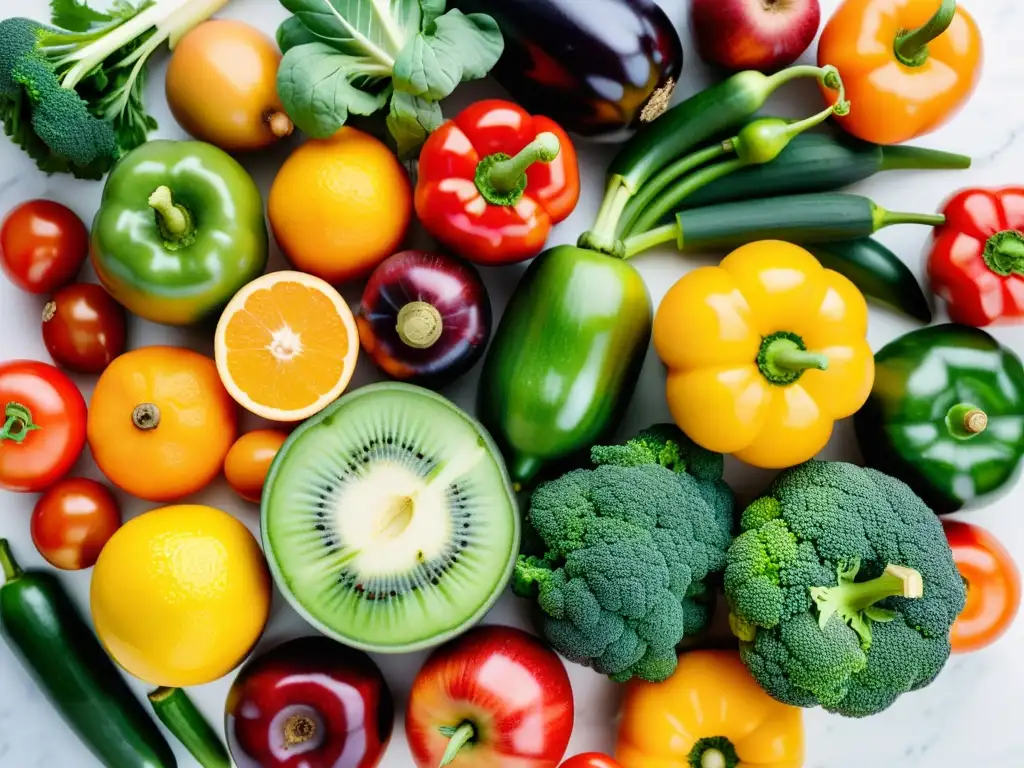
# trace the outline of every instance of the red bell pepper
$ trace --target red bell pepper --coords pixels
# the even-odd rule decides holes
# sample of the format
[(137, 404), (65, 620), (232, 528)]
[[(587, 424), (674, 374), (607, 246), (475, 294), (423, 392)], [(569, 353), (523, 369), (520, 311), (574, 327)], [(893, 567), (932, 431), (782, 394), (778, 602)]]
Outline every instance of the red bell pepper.
[(575, 149), (564, 129), (546, 117), (533, 117), (513, 103), (501, 100), (486, 100), (474, 104), (436, 130), (425, 143), (420, 156), (415, 202), (417, 214), (427, 231), (456, 254), (483, 265), (507, 264), (530, 259), (542, 251), (553, 225), (567, 218), (578, 202), (580, 190), (579, 171)]
[(966, 189), (954, 196), (945, 206), (946, 223), (935, 230), (933, 245), (928, 263), (928, 275), (934, 292), (947, 303), (950, 317), (955, 322), (980, 327), (992, 324), (1024, 322), (1024, 187), (1011, 187), (1000, 189)]

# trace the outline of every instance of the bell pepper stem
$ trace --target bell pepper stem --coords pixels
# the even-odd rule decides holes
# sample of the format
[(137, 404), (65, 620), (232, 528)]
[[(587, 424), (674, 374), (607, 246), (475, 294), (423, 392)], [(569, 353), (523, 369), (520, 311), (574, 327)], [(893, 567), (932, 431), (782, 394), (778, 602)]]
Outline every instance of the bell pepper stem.
[(445, 737), (449, 738), (449, 742), (438, 768), (444, 768), (452, 763), (456, 758), (460, 750), (468, 743), (475, 738), (475, 729), (473, 725), (469, 723), (464, 723), (457, 728), (443, 727), (439, 730)]
[(21, 577), (24, 573), (13, 556), (7, 539), (0, 537), (0, 565), (5, 579), (4, 583), (8, 583)]
[(814, 369), (823, 371), (828, 369), (828, 358), (819, 353), (813, 353), (802, 350), (783, 350), (776, 352), (773, 363), (788, 370), (799, 371)]
[(794, 383), (808, 370), (828, 370), (828, 359), (825, 355), (808, 351), (801, 337), (788, 331), (779, 331), (764, 338), (756, 358), (756, 364), (760, 372), (769, 383), (782, 386)]
[(156, 213), (158, 225), (164, 239), (171, 243), (180, 243), (188, 238), (192, 234), (193, 228), (192, 217), (184, 207), (175, 203), (170, 188), (163, 184), (151, 194), (148, 200), (148, 204)]
[(946, 418), (947, 427), (953, 437), (964, 440), (970, 439), (984, 432), (988, 426), (988, 417), (984, 410), (970, 403), (958, 403), (949, 409)]
[(498, 153), (483, 158), (478, 164), (475, 176), (475, 182), (478, 189), (488, 203), (498, 206), (511, 206), (516, 204), (525, 191), (527, 184), (526, 171), (537, 162), (550, 163), (557, 157), (561, 149), (558, 136), (550, 132), (542, 132), (513, 157)]
[(947, 31), (955, 17), (957, 9), (957, 0), (941, 0), (941, 4), (934, 15), (925, 24), (918, 28), (900, 33), (894, 42), (894, 51), (897, 59), (903, 64), (909, 67), (916, 67), (921, 66), (929, 59), (928, 43)]
[(427, 349), (437, 342), (443, 331), (443, 319), (437, 308), (427, 302), (419, 301), (413, 301), (402, 306), (398, 313), (396, 323), (396, 331), (401, 341), (408, 346), (417, 349)]
[(716, 749), (707, 749), (701, 756), (701, 768), (726, 768), (725, 757), (722, 752)]
[(31, 411), (25, 406), (16, 402), (8, 402), (4, 409), (5, 422), (0, 431), (0, 441), (9, 440), (17, 444), (23, 443), (28, 433), (32, 431), (41, 430), (40, 426), (34, 423)]
[(687, 765), (691, 768), (736, 768), (740, 761), (734, 745), (729, 739), (723, 736), (715, 736), (699, 739), (687, 757)]
[(1004, 278), (1014, 274), (1019, 275), (1024, 275), (1024, 233), (1014, 230), (1003, 230), (991, 236), (986, 242), (983, 253), (983, 259), (987, 267), (994, 273)]
[(929, 226), (941, 226), (947, 220), (943, 214), (930, 214), (911, 212), (895, 212), (889, 211), (876, 204), (872, 204), (873, 228), (876, 232), (881, 229), (890, 226), (904, 224), (919, 224)]

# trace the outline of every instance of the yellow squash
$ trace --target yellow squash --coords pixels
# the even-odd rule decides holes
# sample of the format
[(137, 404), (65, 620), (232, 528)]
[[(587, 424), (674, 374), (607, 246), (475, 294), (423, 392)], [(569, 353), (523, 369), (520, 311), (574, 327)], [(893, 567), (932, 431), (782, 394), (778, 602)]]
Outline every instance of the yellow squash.
[(874, 380), (874, 359), (867, 341), (867, 307), (863, 296), (846, 277), (825, 268), (805, 249), (781, 241), (761, 241), (736, 249), (716, 267), (702, 267), (684, 276), (671, 288), (656, 313), (653, 332), (655, 349), (668, 368), (667, 399), (674, 420), (692, 440), (710, 450), (734, 455), (745, 463), (764, 468), (786, 468), (813, 458), (828, 442), (835, 420), (852, 416), (866, 401)]
[(615, 757), (624, 768), (802, 768), (804, 760), (804, 735), (801, 709), (775, 701), (758, 686), (736, 653), (731, 651), (695, 651), (680, 655), (678, 669), (666, 681), (656, 684), (635, 680), (628, 684), (623, 702)]

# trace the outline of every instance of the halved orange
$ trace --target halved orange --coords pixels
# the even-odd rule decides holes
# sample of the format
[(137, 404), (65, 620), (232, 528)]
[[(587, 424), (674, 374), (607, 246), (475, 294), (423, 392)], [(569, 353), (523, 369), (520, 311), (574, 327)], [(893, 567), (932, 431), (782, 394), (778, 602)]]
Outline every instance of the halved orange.
[(219, 321), (215, 339), (215, 359), (220, 376), (227, 390), (238, 403), (251, 412), (268, 420), (286, 422), (302, 421), (320, 411), (343, 393), (354, 372), (359, 351), (358, 332), (352, 312), (340, 294), (321, 278), (294, 271), (280, 271), (262, 276), (243, 287), (228, 304)]

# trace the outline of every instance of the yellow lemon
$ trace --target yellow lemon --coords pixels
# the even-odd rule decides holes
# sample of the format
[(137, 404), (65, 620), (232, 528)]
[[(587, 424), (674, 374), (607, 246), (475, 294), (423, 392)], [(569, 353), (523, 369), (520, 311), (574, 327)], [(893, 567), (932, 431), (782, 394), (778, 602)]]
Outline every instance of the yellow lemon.
[(151, 510), (121, 527), (104, 547), (91, 577), (91, 608), (97, 634), (110, 655), (128, 672), (151, 685), (181, 687), (208, 683), (227, 674), (247, 656), (261, 634), (268, 617), (271, 591), (268, 569), (259, 545), (245, 526), (223, 511), (200, 505), (180, 505)]

